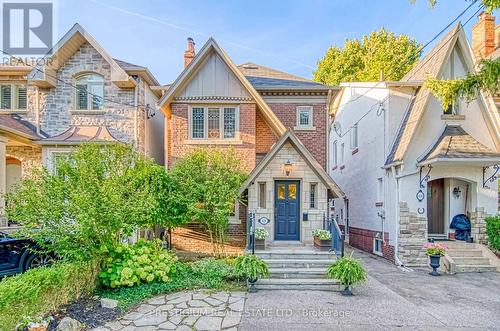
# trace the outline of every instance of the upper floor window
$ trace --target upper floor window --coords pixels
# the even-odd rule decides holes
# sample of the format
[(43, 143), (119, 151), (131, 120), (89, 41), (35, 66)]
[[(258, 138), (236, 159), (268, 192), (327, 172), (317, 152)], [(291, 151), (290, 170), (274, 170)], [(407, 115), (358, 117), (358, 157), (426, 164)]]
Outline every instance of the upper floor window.
[(103, 110), (104, 84), (104, 80), (102, 76), (95, 74), (87, 74), (82, 76), (81, 76), (76, 79), (76, 91), (75, 104), (77, 110)]
[(297, 127), (300, 128), (312, 128), (313, 126), (313, 108), (310, 106), (298, 106), (297, 109)]
[(338, 165), (338, 145), (337, 141), (334, 141), (333, 143), (332, 150), (332, 154), (333, 162), (332, 166), (335, 167)]
[(345, 151), (345, 144), (343, 143), (341, 144), (340, 157), (340, 164), (343, 165), (344, 165)]
[(226, 107), (210, 106), (206, 107), (196, 106), (191, 108), (190, 119), (190, 138), (195, 139), (231, 139), (236, 137), (237, 128), (239, 124), (238, 109), (237, 107)]
[(0, 109), (8, 109), (25, 110), (27, 107), (27, 93), (26, 86), (22, 85), (6, 84), (0, 84)]
[(447, 109), (444, 109), (443, 114), (446, 115), (459, 115), (459, 104), (458, 102), (454, 102), (450, 105), (449, 105)]
[(354, 149), (358, 148), (358, 124), (356, 123), (351, 129), (350, 135), (351, 137), (351, 149)]

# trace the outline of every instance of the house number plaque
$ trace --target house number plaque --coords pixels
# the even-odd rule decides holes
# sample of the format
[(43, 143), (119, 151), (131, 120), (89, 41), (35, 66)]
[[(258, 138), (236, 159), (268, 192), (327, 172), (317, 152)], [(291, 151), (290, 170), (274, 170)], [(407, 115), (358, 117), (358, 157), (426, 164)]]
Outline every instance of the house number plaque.
[(266, 225), (270, 223), (270, 219), (266, 217), (262, 217), (257, 221), (262, 225)]

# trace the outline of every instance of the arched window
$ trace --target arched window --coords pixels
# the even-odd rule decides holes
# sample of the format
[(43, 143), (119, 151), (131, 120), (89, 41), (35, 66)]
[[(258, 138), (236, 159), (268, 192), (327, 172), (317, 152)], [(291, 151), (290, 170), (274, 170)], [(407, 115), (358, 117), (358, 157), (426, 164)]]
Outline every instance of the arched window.
[(95, 74), (84, 74), (86, 75), (79, 76), (76, 80), (76, 89), (75, 104), (77, 110), (103, 110), (104, 84), (104, 80), (102, 76)]

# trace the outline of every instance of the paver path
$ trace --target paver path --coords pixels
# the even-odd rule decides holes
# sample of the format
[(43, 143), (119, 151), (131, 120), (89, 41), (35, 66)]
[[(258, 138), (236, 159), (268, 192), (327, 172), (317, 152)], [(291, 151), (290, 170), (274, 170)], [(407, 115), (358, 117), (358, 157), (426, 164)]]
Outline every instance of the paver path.
[(104, 327), (94, 329), (94, 331), (105, 331), (113, 330), (130, 331), (134, 330), (138, 331), (153, 330), (180, 330), (184, 331), (197, 330), (226, 330), (236, 331), (241, 319), (242, 312), (244, 308), (246, 297), (246, 293), (242, 292), (223, 292), (211, 293), (204, 291), (190, 291), (188, 292), (179, 292), (174, 294), (157, 296), (147, 301), (125, 315), (119, 320), (107, 323)]

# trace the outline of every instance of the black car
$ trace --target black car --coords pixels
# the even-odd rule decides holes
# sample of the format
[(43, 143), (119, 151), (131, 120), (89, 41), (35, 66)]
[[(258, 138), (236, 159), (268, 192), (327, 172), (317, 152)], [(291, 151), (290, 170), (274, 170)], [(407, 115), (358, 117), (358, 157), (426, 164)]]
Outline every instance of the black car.
[(6, 233), (0, 231), (0, 277), (17, 274), (25, 271), (29, 269), (51, 264), (55, 259), (52, 254), (40, 253), (37, 252), (37, 245), (30, 240), (23, 238), (15, 238), (10, 236)]

